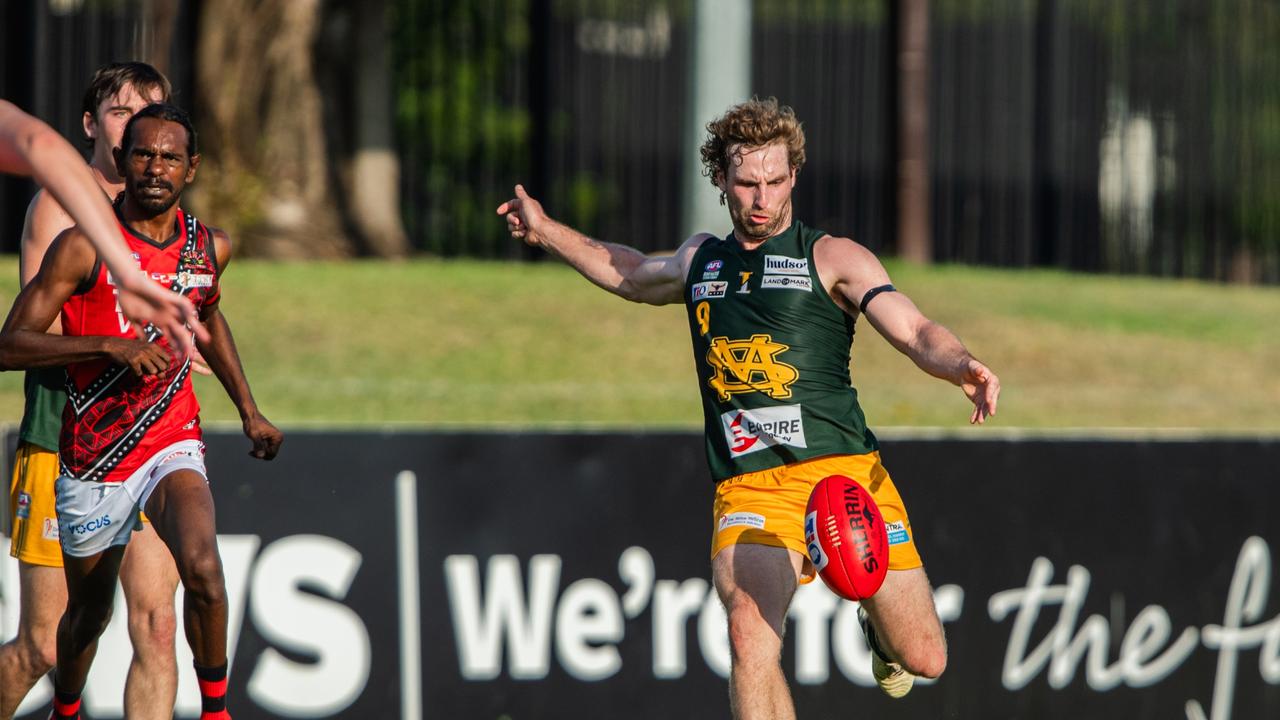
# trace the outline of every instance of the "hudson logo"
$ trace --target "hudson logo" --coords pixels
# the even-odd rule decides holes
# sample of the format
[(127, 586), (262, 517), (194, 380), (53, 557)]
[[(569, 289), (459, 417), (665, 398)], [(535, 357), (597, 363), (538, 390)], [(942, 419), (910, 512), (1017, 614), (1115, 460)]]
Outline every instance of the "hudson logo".
[(757, 334), (746, 340), (730, 340), (725, 337), (714, 338), (705, 358), (714, 371), (707, 384), (716, 391), (720, 402), (727, 402), (732, 394), (761, 392), (775, 399), (791, 398), (790, 386), (799, 378), (799, 373), (795, 367), (778, 360), (777, 356), (789, 349), (788, 345), (773, 342), (771, 336), (766, 334)]
[(721, 415), (726, 442), (733, 458), (772, 446), (783, 445), (803, 448), (807, 447), (804, 431), (800, 404), (731, 411)]
[(769, 274), (798, 275), (808, 275), (809, 264), (807, 259), (775, 255), (766, 255), (765, 260), (764, 273)]

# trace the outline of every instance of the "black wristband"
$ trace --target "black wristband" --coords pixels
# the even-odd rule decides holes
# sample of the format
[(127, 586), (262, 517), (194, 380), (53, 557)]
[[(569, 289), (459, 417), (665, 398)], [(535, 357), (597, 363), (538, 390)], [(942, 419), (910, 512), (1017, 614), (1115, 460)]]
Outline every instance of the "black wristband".
[(859, 306), (859, 311), (865, 315), (867, 306), (871, 300), (881, 293), (886, 292), (895, 292), (896, 288), (891, 284), (886, 284), (871, 289), (865, 293)]

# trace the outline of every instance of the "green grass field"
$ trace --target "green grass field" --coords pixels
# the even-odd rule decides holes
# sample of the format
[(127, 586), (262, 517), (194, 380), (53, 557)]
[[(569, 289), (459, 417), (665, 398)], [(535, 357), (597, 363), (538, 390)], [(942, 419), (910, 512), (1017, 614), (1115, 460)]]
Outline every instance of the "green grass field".
[[(231, 321), (256, 396), (267, 415), (284, 426), (577, 427), (699, 427), (701, 422), (684, 309), (633, 305), (598, 290), (558, 263), (521, 264), (421, 260), (401, 263), (376, 262), (284, 264), (249, 261), (233, 264), (225, 280), (224, 310)], [(1036, 429), (1187, 428), (1217, 433), (1280, 434), (1280, 289), (1030, 271), (1010, 271), (951, 266), (922, 268), (890, 263), (892, 277), (930, 316), (955, 330), (975, 353), (1000, 374), (1004, 388), (996, 427)], [(922, 373), (861, 322), (854, 346), (853, 376), (872, 427), (964, 427), (970, 408), (959, 390)], [(196, 378), (208, 422), (234, 422), (237, 416), (214, 379)], [(21, 375), (0, 373), (0, 421), (16, 422), (21, 414)], [(0, 301), (7, 307), (16, 289), (16, 262), (0, 259)]]

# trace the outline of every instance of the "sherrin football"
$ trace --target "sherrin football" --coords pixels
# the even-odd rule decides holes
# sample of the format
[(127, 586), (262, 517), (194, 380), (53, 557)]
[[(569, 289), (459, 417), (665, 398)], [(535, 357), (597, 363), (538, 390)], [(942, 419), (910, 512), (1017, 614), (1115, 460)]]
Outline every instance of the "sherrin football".
[(806, 508), (805, 537), (809, 556), (819, 575), (832, 591), (848, 600), (857, 601), (870, 597), (881, 587), (888, 569), (888, 541), (885, 523), (878, 507), (869, 493), (855, 481), (842, 475), (831, 475), (818, 482), (812, 492)]

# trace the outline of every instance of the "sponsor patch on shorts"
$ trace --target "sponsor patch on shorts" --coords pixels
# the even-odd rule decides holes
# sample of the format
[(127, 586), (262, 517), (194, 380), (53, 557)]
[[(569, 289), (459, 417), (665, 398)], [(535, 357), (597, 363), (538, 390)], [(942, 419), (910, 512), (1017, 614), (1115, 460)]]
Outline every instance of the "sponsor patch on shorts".
[(809, 558), (817, 572), (821, 572), (827, 565), (829, 560), (823, 551), (817, 538), (816, 517), (816, 512), (811, 512), (806, 515), (804, 524), (806, 545)]
[(728, 283), (725, 281), (710, 281), (697, 283), (692, 286), (692, 299), (695, 301), (708, 298), (723, 298), (726, 294)]
[(16, 511), (17, 518), (24, 519), (28, 518), (30, 515), (31, 498), (29, 494), (25, 492), (20, 492), (18, 496)]
[(204, 453), (203, 444), (198, 449), (183, 449), (172, 452), (160, 459), (157, 464), (161, 465), (183, 458), (192, 458), (199, 459), (203, 457)]
[(769, 288), (780, 289), (790, 289), (804, 291), (812, 291), (812, 286), (811, 279), (807, 276), (777, 275), (764, 275), (759, 286), (763, 289)]
[(885, 523), (889, 546), (910, 542), (909, 533), (903, 521), (894, 521)]
[(746, 512), (734, 512), (721, 516), (718, 529), (722, 531), (728, 528), (740, 526), (751, 527), (757, 529), (763, 529), (765, 524), (765, 517), (756, 513)]
[(59, 532), (56, 520), (52, 518), (45, 518), (43, 524), (42, 535), (43, 539), (48, 540), (55, 541), (59, 539)]
[(83, 522), (66, 525), (66, 530), (69, 535), (74, 536), (80, 536), (92, 534), (109, 527), (113, 524), (113, 520), (109, 514), (105, 514)]

